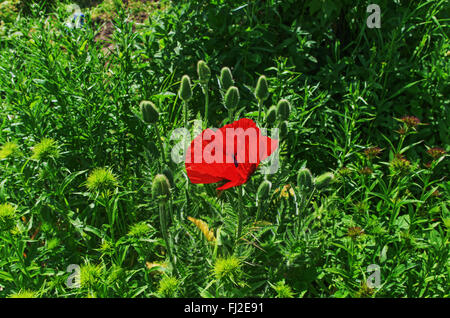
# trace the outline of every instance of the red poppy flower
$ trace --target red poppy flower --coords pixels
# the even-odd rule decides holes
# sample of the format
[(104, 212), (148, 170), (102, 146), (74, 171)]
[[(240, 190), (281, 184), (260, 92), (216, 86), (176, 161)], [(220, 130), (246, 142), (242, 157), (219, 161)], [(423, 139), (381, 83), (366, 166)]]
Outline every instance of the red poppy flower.
[(205, 130), (192, 141), (186, 153), (185, 164), (187, 174), (191, 182), (197, 184), (204, 184), (215, 183), (223, 181), (228, 182), (216, 190), (223, 190), (246, 183), (251, 175), (255, 172), (260, 162), (271, 155), (278, 148), (278, 141), (262, 135), (259, 129), (251, 119), (244, 118), (224, 126), (216, 131), (209, 128)]

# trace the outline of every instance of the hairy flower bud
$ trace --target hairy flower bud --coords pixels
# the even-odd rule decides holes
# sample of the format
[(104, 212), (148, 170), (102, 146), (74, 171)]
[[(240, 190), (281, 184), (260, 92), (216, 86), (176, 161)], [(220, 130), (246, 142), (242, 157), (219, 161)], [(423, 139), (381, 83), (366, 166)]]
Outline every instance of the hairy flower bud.
[(197, 66), (197, 71), (199, 78), (200, 83), (203, 85), (209, 84), (208, 83), (211, 76), (211, 72), (207, 64), (203, 60), (199, 60)]
[(313, 178), (311, 173), (309, 169), (305, 168), (303, 168), (299, 170), (297, 176), (297, 186), (301, 189), (305, 191), (309, 191), (312, 189), (313, 185)]
[(268, 85), (266, 77), (263, 75), (259, 77), (256, 87), (255, 92), (255, 94), (256, 98), (260, 101), (265, 101), (268, 97), (269, 96)]
[(258, 202), (260, 200), (268, 197), (271, 187), (271, 182), (267, 180), (264, 180), (259, 186), (257, 192), (257, 198)]
[(220, 78), (219, 77), (221, 88), (224, 90), (228, 90), (228, 88), (234, 85), (234, 79), (233, 81), (231, 70), (227, 67), (223, 67), (221, 71)]
[(163, 174), (159, 174), (154, 177), (152, 185), (152, 196), (154, 200), (161, 200), (161, 202), (164, 202), (168, 200), (170, 193), (170, 184), (167, 177)]
[(192, 97), (192, 92), (190, 79), (188, 75), (184, 75), (181, 80), (181, 82), (179, 92), (179, 96), (184, 102), (189, 101)]
[(285, 99), (282, 99), (278, 102), (277, 107), (277, 115), (283, 120), (287, 120), (289, 116), (290, 110), (290, 106), (289, 102)]
[(158, 121), (159, 117), (159, 111), (155, 105), (152, 102), (148, 101), (142, 101), (140, 104), (140, 108), (144, 122), (148, 124), (155, 123)]
[(238, 88), (234, 86), (231, 86), (227, 91), (225, 97), (225, 105), (227, 108), (228, 109), (234, 109), (239, 103), (240, 97)]
[(326, 188), (330, 183), (333, 180), (334, 176), (331, 172), (327, 172), (315, 178), (314, 182), (316, 187), (318, 190)]
[(269, 109), (266, 116), (266, 123), (269, 125), (273, 124), (275, 122), (277, 115), (277, 107), (274, 105), (272, 105)]

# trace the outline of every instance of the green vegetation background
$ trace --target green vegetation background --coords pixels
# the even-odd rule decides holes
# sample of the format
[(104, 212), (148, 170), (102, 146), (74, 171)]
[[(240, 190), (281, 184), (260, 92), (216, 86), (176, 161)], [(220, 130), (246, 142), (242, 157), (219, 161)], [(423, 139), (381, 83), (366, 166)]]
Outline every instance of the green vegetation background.
[[(361, 297), (449, 297), (449, 188), (448, 173), (450, 85), (449, 1), (373, 1), (381, 6), (381, 29), (367, 29), (367, 7), (372, 1), (290, 0), (218, 1), (79, 1), (87, 22), (82, 29), (70, 29), (65, 25), (72, 13), (64, 1), (0, 1), (0, 146), (0, 297)], [(189, 104), (189, 120), (203, 118), (204, 96), (198, 82), (196, 70), (198, 60), (205, 60), (211, 70), (209, 124), (218, 128), (228, 121), (228, 112), (224, 107), (217, 79), (223, 66), (230, 67), (241, 96), (237, 116), (255, 118), (257, 103), (253, 91), (260, 74), (268, 78), (270, 97), (264, 104), (264, 111), (284, 97), (291, 103), (287, 135), (281, 140), (281, 171), (268, 177), (272, 187), (266, 199), (256, 197), (264, 176), (256, 173), (243, 189), (244, 216), (239, 215), (237, 191), (228, 191), (218, 198), (213, 186), (188, 185), (183, 164), (161, 163), (160, 140), (167, 159), (175, 142), (170, 140), (171, 131), (183, 125), (183, 105), (176, 94), (183, 74), (193, 78), (193, 97)], [(152, 178), (164, 169), (172, 174), (168, 241), (163, 236), (157, 202), (151, 197)], [(307, 167), (316, 176), (332, 171), (334, 180), (327, 186), (307, 193), (298, 179), (298, 170)], [(150, 99), (160, 110), (159, 125), (146, 125), (140, 118), (139, 102)], [(81, 265), (81, 288), (68, 288), (69, 264)], [(377, 288), (366, 284), (371, 263), (380, 266), (381, 286)], [(235, 226), (243, 218), (243, 236), (235, 240)], [(261, 221), (255, 222), (259, 202), (265, 212)], [(212, 244), (204, 234), (211, 230), (216, 235)], [(188, 221), (189, 216), (206, 223)], [(157, 129), (162, 139), (154, 138)]]

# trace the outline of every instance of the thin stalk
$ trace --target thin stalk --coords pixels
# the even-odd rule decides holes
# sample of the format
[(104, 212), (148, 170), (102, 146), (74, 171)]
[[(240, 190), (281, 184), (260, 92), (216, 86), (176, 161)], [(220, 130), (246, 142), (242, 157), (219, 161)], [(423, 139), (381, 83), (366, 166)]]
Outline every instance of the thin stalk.
[(258, 99), (258, 123), (260, 123), (261, 119), (261, 113), (262, 105), (262, 101)]
[(316, 191), (316, 190), (315, 186), (314, 188), (311, 192), (311, 193), (308, 198), (306, 202), (304, 201), (304, 197), (302, 192), (302, 204), (301, 211), (298, 216), (297, 223), (297, 227), (298, 231), (300, 229), (301, 215), (303, 215), (307, 206), (309, 205)]
[(172, 265), (173, 269), (175, 273), (177, 272), (172, 252), (172, 247), (169, 238), (167, 226), (167, 221), (165, 207), (165, 203), (160, 203), (159, 206), (159, 210), (160, 222), (161, 230), (166, 246), (167, 252), (169, 256), (169, 259)]
[(165, 157), (164, 150), (160, 134), (159, 130), (157, 125), (156, 124), (155, 128), (157, 135), (158, 142), (160, 149), (161, 158), (163, 163), (165, 163)]
[(188, 128), (188, 108), (187, 101), (183, 101), (184, 118), (184, 126), (187, 130)]
[(202, 87), (204, 95), (205, 95), (205, 119), (204, 117), (205, 124), (204, 128), (207, 128), (208, 124), (208, 116), (209, 100), (208, 85), (204, 85), (206, 86)]
[(257, 222), (260, 218), (261, 210), (261, 202), (258, 202), (257, 212), (256, 216), (256, 220)]
[(238, 223), (237, 234), (237, 239), (236, 237), (237, 241), (241, 235), (242, 229), (242, 216), (243, 208), (242, 204), (243, 200), (242, 192), (242, 188), (237, 188), (238, 196), (238, 200), (239, 204), (238, 205), (239, 209), (238, 214)]

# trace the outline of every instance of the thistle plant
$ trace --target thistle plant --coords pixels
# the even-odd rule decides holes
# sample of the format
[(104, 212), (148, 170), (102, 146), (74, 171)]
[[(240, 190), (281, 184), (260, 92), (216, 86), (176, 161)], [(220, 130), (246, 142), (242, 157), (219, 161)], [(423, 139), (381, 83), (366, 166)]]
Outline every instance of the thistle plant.
[(197, 64), (197, 71), (200, 85), (205, 96), (205, 117), (204, 119), (205, 123), (205, 127), (207, 127), (208, 123), (208, 118), (209, 96), (209, 90), (208, 92), (209, 83), (211, 75), (211, 72), (207, 64), (203, 60), (199, 60)]
[(242, 273), (241, 267), (242, 263), (240, 259), (233, 255), (231, 256), (218, 258), (214, 264), (213, 272), (217, 280), (229, 280), (233, 282), (237, 279), (241, 277)]
[(275, 290), (276, 294), (275, 298), (293, 298), (295, 295), (290, 286), (285, 283), (285, 280), (282, 280), (280, 281), (274, 285), (271, 284), (272, 288)]
[(150, 233), (152, 229), (146, 222), (142, 221), (137, 223), (136, 223), (131, 226), (127, 235), (131, 237), (139, 238), (143, 238), (148, 234)]
[(8, 203), (2, 203), (4, 204), (0, 204), (0, 231), (2, 231), (9, 232), (14, 226), (16, 219), (17, 219), (16, 208), (12, 205)]
[(173, 298), (177, 297), (179, 288), (181, 282), (176, 278), (172, 276), (164, 275), (160, 281), (159, 280), (158, 292), (157, 290), (157, 295), (162, 298)]
[(58, 158), (59, 156), (59, 149), (58, 145), (54, 139), (50, 138), (44, 138), (32, 148), (32, 153), (33, 153), (31, 158), (40, 161), (45, 161), (52, 158)]
[(91, 290), (94, 289), (99, 285), (103, 270), (101, 266), (102, 265), (96, 265), (89, 263), (85, 264), (80, 267), (80, 285), (83, 289), (84, 288)]
[(0, 151), (0, 160), (3, 159), (12, 158), (20, 156), (21, 154), (19, 147), (16, 143), (12, 142), (7, 142), (1, 146)]
[(106, 195), (118, 185), (117, 179), (116, 178), (112, 171), (108, 168), (100, 167), (102, 168), (96, 168), (92, 171), (88, 177), (86, 182), (86, 186), (91, 193), (99, 193), (103, 195)]
[(19, 292), (10, 294), (8, 297), (9, 298), (26, 298), (28, 299), (33, 298), (37, 298), (37, 292), (27, 289), (23, 289), (25, 290), (20, 290)]
[[(115, 236), (115, 224), (117, 220), (117, 210), (114, 206), (115, 195), (112, 195), (117, 187), (118, 183), (117, 179), (111, 169), (103, 167), (98, 167), (93, 170), (89, 175), (86, 182), (86, 186), (90, 193), (94, 195), (94, 199), (99, 205), (104, 207), (108, 220), (109, 227), (111, 236), (114, 240)], [(97, 210), (95, 210), (94, 217), (95, 217)]]
[(269, 96), (268, 85), (266, 77), (263, 75), (259, 77), (255, 90), (255, 96), (258, 102), (258, 123), (262, 122), (261, 121), (261, 115), (262, 105), (265, 100), (267, 100), (268, 96)]

